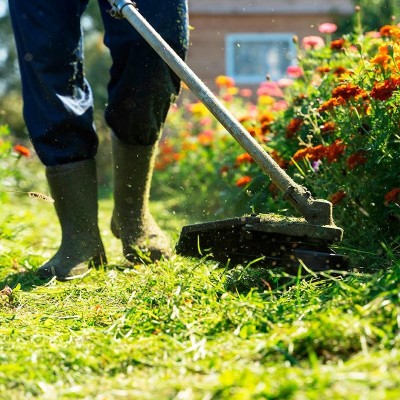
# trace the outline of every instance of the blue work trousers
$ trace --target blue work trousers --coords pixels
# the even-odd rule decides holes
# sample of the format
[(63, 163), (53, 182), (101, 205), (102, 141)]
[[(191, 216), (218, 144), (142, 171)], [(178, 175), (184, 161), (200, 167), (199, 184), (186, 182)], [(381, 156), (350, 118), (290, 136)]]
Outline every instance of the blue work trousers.
[[(84, 74), (81, 18), (89, 0), (9, 0), (9, 8), (18, 54), (22, 83), (24, 105), (23, 114), (32, 142), (41, 161), (48, 167), (91, 158), (97, 153), (98, 140), (93, 121), (93, 94)], [(98, 0), (104, 27), (104, 42), (111, 52), (112, 65), (108, 79), (108, 104), (105, 111), (106, 122), (120, 140), (132, 145), (152, 145), (157, 141), (171, 102), (179, 92), (180, 80), (127, 21), (112, 18), (107, 12), (110, 7), (108, 0)], [(188, 42), (187, 0), (135, 0), (140, 12), (181, 57), (185, 58)]]

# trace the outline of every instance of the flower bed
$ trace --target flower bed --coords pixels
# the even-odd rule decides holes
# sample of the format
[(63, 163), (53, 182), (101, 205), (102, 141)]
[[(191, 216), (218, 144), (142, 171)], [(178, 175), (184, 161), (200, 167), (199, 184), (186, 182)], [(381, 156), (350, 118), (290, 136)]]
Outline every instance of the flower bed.
[[(381, 253), (383, 242), (398, 251), (400, 226), (400, 181), (399, 177), (400, 165), (399, 151), (400, 135), (400, 26), (388, 25), (375, 32), (351, 34), (332, 40), (332, 26), (321, 25), (324, 37), (305, 38), (301, 44), (294, 38), (298, 48), (298, 64), (288, 69), (286, 78), (276, 82), (264, 81), (258, 89), (256, 102), (250, 89), (237, 89), (232, 78), (221, 76), (216, 79), (221, 99), (249, 132), (297, 182), (308, 187), (315, 197), (328, 199), (335, 205), (334, 216), (337, 224), (345, 229), (345, 246), (354, 250), (354, 254), (364, 254), (370, 260)], [(253, 161), (215, 120), (202, 104), (189, 101), (183, 93), (183, 106), (174, 108), (170, 114), (168, 124), (170, 132), (161, 143), (155, 179), (161, 186), (183, 191), (194, 210), (206, 210), (204, 218), (212, 218), (247, 212), (277, 212), (290, 214), (294, 211), (282, 200), (276, 188)]]

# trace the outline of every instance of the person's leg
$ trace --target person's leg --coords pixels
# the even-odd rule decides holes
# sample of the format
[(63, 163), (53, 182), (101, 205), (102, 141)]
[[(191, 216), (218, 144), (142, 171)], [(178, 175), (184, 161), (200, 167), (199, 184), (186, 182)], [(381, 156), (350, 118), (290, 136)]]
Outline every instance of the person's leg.
[[(170, 254), (169, 242), (150, 214), (148, 204), (156, 147), (169, 107), (179, 92), (180, 80), (126, 20), (114, 20), (107, 13), (107, 0), (99, 0), (105, 27), (105, 43), (110, 49), (113, 62), (109, 87), (109, 103), (106, 110), (106, 120), (112, 130), (112, 145), (114, 169), (114, 196), (115, 204), (112, 221), (112, 232), (122, 240), (124, 255), (132, 261), (140, 260), (146, 261), (159, 259)], [(185, 0), (140, 0), (136, 2), (140, 12), (183, 59), (186, 55), (188, 39), (187, 5)]]
[(40, 0), (33, 2), (21, 0), (13, 0), (8, 3), (17, 49), (21, 75), (24, 105), (23, 112), (30, 137), (40, 159), (46, 167), (46, 173), (62, 231), (62, 244), (56, 255), (37, 272), (43, 277), (56, 276), (61, 279), (69, 279), (88, 270), (87, 263), (98, 264), (101, 260), (105, 261), (104, 250), (97, 225), (97, 197), (96, 174), (94, 159), (97, 149), (98, 141), (93, 125), (92, 93), (83, 75), (83, 58), (80, 19), (88, 1), (76, 0), (60, 0), (56, 1)]
[(16, 43), (21, 76), (24, 104), (23, 111), (26, 124), (32, 142), (41, 161), (48, 167), (91, 158), (96, 154), (98, 141), (93, 124), (93, 104), (92, 93), (83, 73), (83, 54), (80, 21), (80, 17), (88, 1), (76, 0), (60, 0), (56, 1), (40, 0), (32, 2), (21, 0), (9, 0), (9, 9)]

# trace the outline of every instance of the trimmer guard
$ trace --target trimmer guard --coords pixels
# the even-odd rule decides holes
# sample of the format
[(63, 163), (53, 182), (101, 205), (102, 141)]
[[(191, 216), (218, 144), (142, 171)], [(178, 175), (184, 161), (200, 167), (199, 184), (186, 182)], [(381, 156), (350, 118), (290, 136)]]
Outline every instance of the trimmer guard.
[(239, 264), (254, 262), (258, 265), (268, 267), (280, 267), (293, 271), (298, 269), (300, 259), (310, 269), (314, 271), (348, 269), (347, 259), (343, 256), (337, 254), (328, 247), (342, 239), (343, 232), (341, 228), (332, 225), (322, 226), (310, 224), (302, 218), (289, 217), (273, 214), (253, 214), (240, 217), (184, 226), (176, 248), (176, 253), (187, 256), (200, 257), (209, 255), (219, 262), (233, 266)]

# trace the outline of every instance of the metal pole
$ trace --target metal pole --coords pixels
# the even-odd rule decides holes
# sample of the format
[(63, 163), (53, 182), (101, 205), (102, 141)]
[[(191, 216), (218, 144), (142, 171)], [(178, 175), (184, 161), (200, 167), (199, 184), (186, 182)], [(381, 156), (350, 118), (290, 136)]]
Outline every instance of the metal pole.
[(170, 67), (236, 140), (252, 157), (264, 173), (266, 173), (284, 194), (284, 198), (288, 201), (309, 221), (328, 225), (333, 224), (332, 215), (332, 204), (325, 200), (314, 200), (308, 190), (291, 179), (286, 173), (234, 117), (221, 102), (207, 87), (154, 29), (139, 12), (131, 0), (108, 0), (112, 7), (110, 14), (116, 17), (125, 17), (129, 22), (141, 35), (166, 63)]

